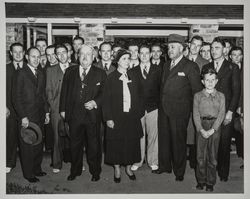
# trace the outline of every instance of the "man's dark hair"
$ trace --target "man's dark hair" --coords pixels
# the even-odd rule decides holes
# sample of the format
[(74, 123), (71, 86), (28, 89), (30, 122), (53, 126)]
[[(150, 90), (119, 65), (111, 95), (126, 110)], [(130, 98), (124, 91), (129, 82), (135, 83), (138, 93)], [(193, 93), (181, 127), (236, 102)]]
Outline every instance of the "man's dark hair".
[(206, 74), (211, 74), (209, 75), (215, 74), (215, 75), (217, 79), (217, 73), (215, 69), (210, 67), (202, 69), (201, 74), (201, 79), (204, 80)]
[(38, 50), (40, 54), (40, 52), (39, 49), (37, 47), (33, 46), (28, 49), (27, 50), (26, 55), (30, 55), (30, 51), (34, 49)]
[(36, 46), (39, 41), (44, 41), (46, 44), (47, 46), (47, 40), (44, 38), (40, 38), (36, 39), (35, 45), (36, 43)]
[(57, 54), (57, 49), (62, 48), (64, 48), (68, 53), (68, 51), (67, 47), (63, 44), (58, 44), (56, 45), (55, 46), (54, 53)]
[(128, 42), (127, 49), (131, 46), (137, 46), (139, 50), (139, 45), (137, 41), (133, 40), (131, 40)]
[(219, 37), (215, 37), (213, 41), (212, 42), (212, 43), (217, 42), (218, 43), (222, 43), (220, 44), (224, 47), (226, 47), (226, 45), (223, 39)]
[(140, 52), (142, 48), (148, 48), (150, 53), (151, 51), (151, 49), (149, 45), (144, 44), (139, 47), (139, 52)]
[(150, 48), (152, 52), (152, 48), (155, 47), (159, 47), (162, 52), (162, 48), (160, 43), (153, 43)]
[(47, 49), (50, 49), (55, 48), (55, 45), (50, 45), (48, 46), (47, 46), (45, 50), (45, 54), (47, 55)]
[(202, 47), (205, 46), (211, 46), (211, 44), (207, 42), (203, 42)]
[(115, 42), (112, 46), (112, 50), (113, 49), (117, 47), (124, 48), (122, 44), (116, 43)]
[(109, 45), (111, 48), (112, 50), (112, 44), (109, 42), (105, 41), (101, 43), (99, 47), (99, 51), (101, 51), (102, 46), (107, 45)]
[(227, 44), (225, 43), (229, 43), (231, 47), (233, 46), (232, 42), (227, 39), (224, 39), (225, 46)]
[(84, 43), (85, 42), (83, 38), (79, 36), (75, 36), (73, 39), (73, 41), (77, 40), (81, 40), (82, 42), (83, 45)]
[(23, 51), (24, 50), (24, 46), (20, 43), (18, 42), (16, 42), (12, 44), (11, 43), (10, 50), (12, 52), (14, 47), (18, 46), (22, 47)]
[(199, 36), (200, 35), (196, 35), (192, 37), (191, 41), (191, 43), (194, 39), (199, 40), (203, 43), (204, 41), (203, 37)]
[(237, 46), (233, 46), (230, 51), (229, 54), (230, 55), (231, 55), (233, 51), (241, 51), (242, 56), (243, 54), (243, 49), (241, 47)]

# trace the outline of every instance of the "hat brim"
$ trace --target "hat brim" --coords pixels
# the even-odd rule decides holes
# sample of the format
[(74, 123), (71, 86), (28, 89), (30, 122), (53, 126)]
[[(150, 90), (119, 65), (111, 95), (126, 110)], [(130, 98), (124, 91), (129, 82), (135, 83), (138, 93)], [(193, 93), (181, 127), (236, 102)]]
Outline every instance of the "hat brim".
[[(42, 132), (39, 126), (36, 124), (32, 122), (29, 122), (29, 126), (26, 128), (21, 128), (21, 135), (22, 139), (26, 144), (33, 145), (33, 146), (36, 145), (40, 144), (42, 141)], [(29, 131), (33, 131), (36, 135), (36, 137), (35, 141), (31, 141), (30, 139), (24, 139), (27, 138), (27, 134), (31, 132)]]
[(185, 43), (178, 41), (176, 41), (172, 40), (174, 41), (169, 41), (168, 44), (173, 43), (178, 43), (182, 45), (183, 47), (185, 44)]
[[(117, 54), (116, 58), (112, 61), (115, 63), (118, 63), (121, 57), (127, 54), (130, 56), (131, 56), (130, 52), (126, 51), (125, 53), (125, 51), (121, 54)], [(119, 51), (118, 50), (118, 52), (119, 52)]]

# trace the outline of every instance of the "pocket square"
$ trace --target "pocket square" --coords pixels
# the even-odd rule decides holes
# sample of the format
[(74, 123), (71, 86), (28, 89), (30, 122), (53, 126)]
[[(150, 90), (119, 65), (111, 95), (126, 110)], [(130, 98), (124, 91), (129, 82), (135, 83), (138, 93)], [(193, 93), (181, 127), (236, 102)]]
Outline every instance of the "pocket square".
[(183, 72), (178, 72), (178, 76), (185, 76), (185, 73)]
[(98, 86), (100, 85), (100, 82), (99, 82), (95, 85)]

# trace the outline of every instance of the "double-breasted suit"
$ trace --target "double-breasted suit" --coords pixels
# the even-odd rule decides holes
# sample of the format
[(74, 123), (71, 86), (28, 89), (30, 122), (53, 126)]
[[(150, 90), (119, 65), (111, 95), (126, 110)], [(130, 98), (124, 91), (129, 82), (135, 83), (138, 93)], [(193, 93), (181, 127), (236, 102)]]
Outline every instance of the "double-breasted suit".
[(170, 71), (170, 65), (171, 61), (166, 62), (164, 66), (164, 70), (162, 78), (160, 97), (159, 126), (159, 169), (163, 172), (171, 172), (172, 168), (176, 177), (183, 177), (185, 172), (186, 162), (186, 149), (187, 127), (191, 111), (192, 111), (193, 95), (198, 91), (202, 90), (202, 87), (198, 65), (184, 57), (182, 57), (180, 61)]
[[(101, 158), (100, 135), (101, 111), (101, 107), (103, 91), (103, 85), (106, 78), (106, 75), (104, 71), (92, 65), (83, 81), (83, 88), (81, 83), (80, 74), (79, 70), (81, 66), (75, 66), (66, 70), (63, 80), (61, 95), (60, 99), (60, 103), (59, 112), (65, 112), (65, 121), (69, 123), (70, 139), (70, 143), (72, 159), (71, 166), (71, 175), (76, 176), (81, 175), (82, 169), (83, 147), (84, 143), (86, 142), (87, 161), (89, 165), (89, 169), (91, 174), (95, 176), (99, 175), (101, 171)], [(84, 104), (88, 102), (92, 100), (96, 101), (97, 107), (90, 110), (85, 109)]]
[[(224, 59), (224, 60), (219, 70), (217, 75), (218, 81), (215, 87), (218, 91), (222, 92), (225, 96), (226, 113), (229, 111), (233, 112), (233, 116), (234, 115), (237, 108), (240, 96), (240, 86), (241, 88), (240, 81), (240, 72), (239, 67), (235, 64)], [(228, 124), (226, 125), (222, 124), (221, 131), (221, 135), (218, 154), (218, 174), (220, 178), (222, 178), (227, 179), (229, 175), (230, 161), (230, 150), (231, 140), (232, 134), (233, 120)], [(211, 68), (215, 68), (214, 66), (214, 62), (212, 62), (202, 67), (204, 68), (202, 69)]]
[(6, 67), (6, 105), (10, 112), (10, 114), (6, 121), (6, 166), (12, 168), (16, 167), (16, 158), (18, 142), (18, 121), (16, 112), (13, 105), (12, 99), (13, 83), (13, 79), (16, 72), (15, 66), (14, 65), (12, 61), (11, 63), (7, 64)]
[[(37, 69), (37, 78), (33, 73), (29, 67), (25, 63), (22, 70), (17, 71), (14, 81), (13, 92), (13, 103), (19, 119), (20, 124), (22, 119), (23, 118), (27, 117), (30, 121), (35, 123), (40, 126), (41, 129), (43, 129), (44, 119), (45, 121), (45, 115), (48, 111), (48, 107), (46, 102), (45, 89), (45, 79), (43, 73)], [(41, 165), (43, 154), (43, 141), (39, 144), (34, 146), (24, 143), (19, 134), (21, 158), (21, 160), (24, 178), (34, 178), (36, 174), (41, 172)]]

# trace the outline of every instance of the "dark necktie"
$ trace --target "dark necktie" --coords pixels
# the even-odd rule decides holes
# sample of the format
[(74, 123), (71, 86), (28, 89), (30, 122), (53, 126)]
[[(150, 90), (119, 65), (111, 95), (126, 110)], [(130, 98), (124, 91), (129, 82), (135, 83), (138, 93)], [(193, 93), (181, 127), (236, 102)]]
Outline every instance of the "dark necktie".
[(146, 79), (148, 74), (147, 70), (147, 66), (145, 64), (143, 71), (144, 78)]
[(104, 68), (105, 71), (108, 71), (107, 63), (105, 63)]
[(86, 76), (86, 69), (84, 67), (83, 70), (81, 77), (81, 81), (85, 81), (84, 80)]
[(82, 89), (86, 86), (88, 86), (82, 82), (84, 81), (84, 80), (87, 74), (86, 75), (86, 70), (88, 69), (83, 68), (83, 71), (80, 78), (81, 78), (81, 83)]
[(171, 64), (170, 69), (171, 71), (173, 69), (175, 65), (175, 61), (173, 60)]
[(15, 70), (20, 70), (21, 68), (19, 63), (17, 63), (17, 69)]
[(34, 74), (37, 79), (37, 69), (34, 69)]
[(219, 68), (219, 63), (217, 62), (215, 62), (215, 69), (218, 74)]

